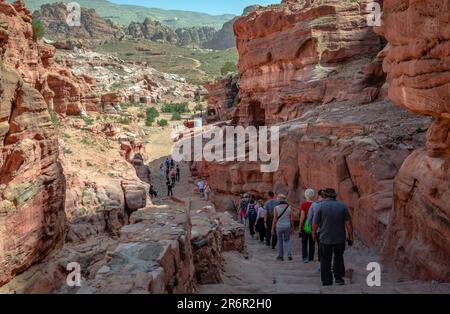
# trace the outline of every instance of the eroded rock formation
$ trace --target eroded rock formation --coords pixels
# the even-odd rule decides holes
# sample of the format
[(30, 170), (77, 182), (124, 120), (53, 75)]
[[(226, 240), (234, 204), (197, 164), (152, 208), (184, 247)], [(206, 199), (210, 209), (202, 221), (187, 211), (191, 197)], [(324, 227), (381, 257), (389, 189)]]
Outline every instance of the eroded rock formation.
[(385, 37), (389, 43), (383, 65), (384, 70), (388, 73), (389, 97), (397, 104), (420, 115), (429, 115), (433, 117), (433, 122), (427, 133), (426, 144), (424, 148), (415, 151), (405, 160), (395, 180), (394, 193), (394, 205), (390, 220), (384, 254), (393, 259), (399, 268), (418, 277), (427, 279), (432, 278), (445, 281), (450, 281), (450, 13), (450, 3), (446, 0), (412, 1), (384, 0), (382, 26), (376, 30)]
[(58, 162), (58, 141), (51, 122), (46, 103), (39, 92), (24, 82), (17, 73), (7, 68), (0, 61), (0, 220), (0, 286), (6, 283), (14, 276), (42, 259), (55, 248), (62, 246), (65, 234), (65, 229), (66, 222), (64, 210), (65, 192), (65, 181), (61, 166)]

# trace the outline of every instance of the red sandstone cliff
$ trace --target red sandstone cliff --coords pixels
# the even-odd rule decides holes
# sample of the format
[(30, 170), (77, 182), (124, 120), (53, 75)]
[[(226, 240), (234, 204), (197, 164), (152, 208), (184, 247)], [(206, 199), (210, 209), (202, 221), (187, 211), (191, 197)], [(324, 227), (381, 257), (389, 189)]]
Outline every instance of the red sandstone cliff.
[(49, 252), (63, 243), (65, 224), (64, 202), (65, 198), (65, 181), (61, 166), (58, 162), (58, 143), (44, 99), (38, 91), (22, 81), (18, 74), (8, 69), (0, 63), (0, 223), (0, 286), (9, 281), (15, 274), (24, 270), (44, 257)]
[(405, 161), (396, 177), (394, 191), (394, 208), (391, 214), (386, 243), (384, 250), (385, 255), (393, 258), (398, 267), (421, 278), (432, 278), (446, 281), (450, 281), (450, 12), (450, 2), (446, 0), (412, 1), (385, 0), (382, 18), (382, 25), (377, 31), (387, 39), (389, 44), (383, 66), (388, 75), (389, 89), (389, 97), (397, 104), (421, 115), (431, 115), (434, 121), (428, 131), (425, 148), (414, 151)]
[(64, 65), (58, 65), (55, 61), (55, 55), (56, 51), (54, 47), (36, 41), (33, 35), (32, 19), (31, 14), (24, 4), (22, 0), (16, 1), (11, 5), (2, 0), (0, 0), (0, 55), (4, 64), (16, 70), (22, 77), (24, 81), (40, 91), (49, 107), (59, 114), (75, 115), (79, 115), (88, 107), (98, 102), (92, 94), (92, 89), (90, 86), (94, 82), (88, 82), (82, 78), (77, 77)]

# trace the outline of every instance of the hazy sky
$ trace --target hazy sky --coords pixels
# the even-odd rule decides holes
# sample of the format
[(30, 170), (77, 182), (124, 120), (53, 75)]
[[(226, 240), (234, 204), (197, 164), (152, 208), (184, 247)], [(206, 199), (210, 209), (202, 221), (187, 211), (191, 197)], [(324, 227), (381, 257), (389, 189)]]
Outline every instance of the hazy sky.
[(256, 4), (267, 5), (281, 2), (281, 0), (108, 0), (111, 2), (123, 4), (129, 4), (140, 5), (153, 8), (187, 10), (192, 11), (210, 13), (208, 14), (218, 15), (228, 13), (240, 15), (245, 7)]

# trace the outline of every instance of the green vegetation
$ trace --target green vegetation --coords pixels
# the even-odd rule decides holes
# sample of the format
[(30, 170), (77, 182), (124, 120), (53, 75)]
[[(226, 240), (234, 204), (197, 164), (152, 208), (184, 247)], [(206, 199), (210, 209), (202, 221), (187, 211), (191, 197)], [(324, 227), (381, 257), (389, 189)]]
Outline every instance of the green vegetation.
[(204, 106), (200, 103), (198, 103), (194, 108), (194, 113), (196, 113), (198, 111), (202, 112), (204, 110)]
[(160, 115), (156, 108), (151, 107), (149, 108), (147, 108), (146, 113), (146, 123), (145, 121), (146, 126), (151, 126), (154, 122), (157, 117)]
[(188, 105), (187, 103), (167, 103), (162, 106), (162, 112), (165, 113), (185, 113), (189, 112)]
[(70, 148), (66, 147), (64, 150), (65, 154), (72, 154), (72, 150)]
[(81, 141), (82, 144), (92, 146), (90, 145), (95, 145), (95, 142), (91, 141), (90, 139), (85, 136), (84, 135)]
[[(121, 24), (127, 26), (134, 21), (142, 22), (147, 17), (157, 20), (166, 25), (172, 28), (202, 26), (210, 26), (216, 28), (221, 28), (224, 23), (234, 18), (234, 15), (228, 14), (215, 16), (203, 13), (177, 10), (166, 10), (133, 5), (122, 5), (103, 0), (77, 0), (81, 7), (88, 8), (94, 8), (99, 15), (105, 19), (109, 19), (115, 23)], [(25, 4), (32, 12), (40, 8), (42, 4), (62, 2), (66, 3), (73, 2), (73, 0), (25, 0)]]
[(121, 117), (118, 119), (118, 123), (125, 125), (129, 125), (131, 124), (131, 120), (127, 117)]
[(160, 119), (162, 120), (158, 120), (157, 124), (162, 127), (164, 127), (168, 125), (168, 121), (165, 119)]
[(147, 62), (156, 69), (162, 72), (176, 74), (185, 78), (189, 82), (195, 84), (200, 84), (206, 81), (210, 81), (222, 76), (221, 71), (222, 67), (228, 63), (233, 64), (235, 69), (238, 58), (238, 54), (236, 48), (231, 48), (226, 50), (214, 51), (199, 49), (193, 49), (185, 47), (181, 47), (166, 43), (159, 43), (147, 41), (138, 41), (125, 40), (121, 41), (107, 43), (93, 48), (94, 51), (105, 54), (112, 54), (124, 60), (129, 61)]
[(427, 129), (422, 127), (423, 126), (419, 126), (415, 129), (415, 133), (417, 134), (427, 132)]
[(51, 116), (51, 121), (55, 126), (59, 126), (60, 125), (60, 121), (56, 114), (53, 110), (49, 110), (50, 118)]
[(182, 119), (181, 114), (177, 112), (176, 112), (172, 114), (171, 120), (174, 121), (178, 121)]
[(226, 62), (223, 66), (220, 71), (223, 77), (224, 76), (229, 74), (233, 74), (237, 72), (237, 67), (235, 63), (231, 62)]
[(45, 28), (43, 22), (39, 20), (36, 20), (32, 22), (33, 36), (33, 37), (35, 40), (39, 40), (43, 38), (45, 34)]
[(91, 163), (92, 162), (87, 161), (86, 164), (88, 167), (92, 167), (95, 165)]
[(93, 125), (95, 121), (94, 119), (88, 116), (82, 116), (81, 118), (83, 119), (86, 125)]

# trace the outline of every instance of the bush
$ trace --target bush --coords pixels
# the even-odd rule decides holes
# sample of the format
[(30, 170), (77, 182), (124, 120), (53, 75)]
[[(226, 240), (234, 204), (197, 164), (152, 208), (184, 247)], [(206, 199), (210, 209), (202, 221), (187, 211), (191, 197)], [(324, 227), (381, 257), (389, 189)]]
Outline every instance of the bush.
[(33, 36), (35, 41), (36, 40), (40, 39), (39, 40), (43, 38), (45, 34), (45, 28), (43, 22), (39, 20), (36, 20), (32, 22)]
[(159, 113), (155, 108), (151, 107), (152, 108), (147, 108), (146, 113), (146, 120), (145, 125), (147, 126), (151, 126), (154, 122), (157, 117), (159, 117)]
[(202, 104), (198, 103), (194, 108), (194, 112), (200, 111), (201, 113), (204, 109), (204, 108)]
[(140, 120), (141, 119), (145, 118), (145, 115), (142, 113), (138, 113), (137, 116)]
[(181, 114), (177, 112), (176, 112), (172, 114), (172, 116), (171, 120), (174, 121), (178, 121), (182, 119)]
[(95, 143), (93, 142), (88, 138), (84, 136), (81, 141), (82, 144), (87, 145), (92, 145)]
[(236, 73), (237, 71), (237, 67), (235, 63), (231, 62), (226, 62), (224, 65), (220, 70), (222, 75), (224, 76), (230, 73)]
[(118, 121), (120, 124), (129, 125), (131, 124), (131, 120), (129, 118), (125, 117), (120, 117), (118, 120)]
[(170, 103), (168, 104), (164, 104), (162, 108), (162, 112), (167, 113), (174, 113), (176, 112), (182, 114), (180, 113), (185, 113), (189, 112), (188, 105), (187, 103)]
[(166, 119), (162, 119), (157, 122), (159, 126), (164, 127), (168, 125), (168, 121)]
[(82, 118), (84, 121), (86, 125), (93, 125), (94, 123), (94, 119), (89, 117), (90, 116), (82, 116)]

